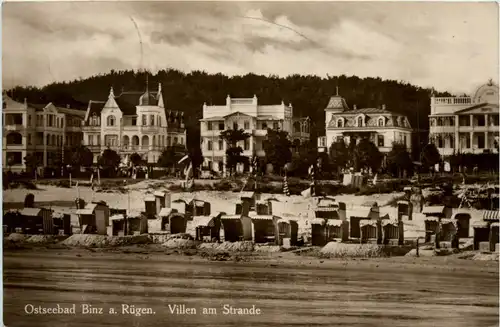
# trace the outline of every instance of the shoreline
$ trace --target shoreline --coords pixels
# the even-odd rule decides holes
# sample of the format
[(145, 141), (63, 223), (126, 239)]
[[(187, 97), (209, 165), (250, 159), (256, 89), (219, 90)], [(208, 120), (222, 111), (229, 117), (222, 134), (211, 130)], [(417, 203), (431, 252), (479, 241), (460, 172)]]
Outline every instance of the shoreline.
[(23, 258), (29, 257), (38, 258), (58, 256), (61, 260), (76, 260), (83, 259), (125, 261), (147, 260), (159, 264), (167, 264), (171, 262), (186, 262), (205, 265), (218, 264), (236, 265), (240, 267), (251, 266), (311, 269), (342, 270), (353, 268), (364, 270), (373, 270), (393, 272), (401, 269), (405, 270), (410, 269), (413, 273), (418, 275), (419, 271), (435, 270), (441, 272), (449, 272), (459, 275), (466, 275), (487, 273), (499, 275), (499, 261), (491, 260), (482, 260), (476, 261), (463, 259), (453, 255), (449, 256), (423, 256), (419, 257), (409, 256), (374, 257), (360, 258), (354, 257), (332, 258), (320, 257), (312, 255), (299, 255), (292, 252), (276, 252), (272, 253), (260, 252), (229, 252), (227, 257), (223, 260), (213, 260), (209, 257), (203, 255), (203, 251), (196, 250), (192, 251), (179, 249), (166, 249), (159, 246), (130, 246), (99, 248), (70, 247), (64, 248), (50, 248), (42, 246), (36, 246), (31, 248), (15, 249), (4, 249), (3, 254), (4, 259)]

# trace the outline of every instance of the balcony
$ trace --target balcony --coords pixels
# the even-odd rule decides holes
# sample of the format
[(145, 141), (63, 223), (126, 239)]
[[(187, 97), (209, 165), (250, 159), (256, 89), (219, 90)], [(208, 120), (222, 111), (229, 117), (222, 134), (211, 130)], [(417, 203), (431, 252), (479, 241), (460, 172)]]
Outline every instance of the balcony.
[(100, 132), (101, 130), (101, 126), (92, 126), (88, 125), (90, 126), (82, 126), (82, 131), (85, 132)]
[(252, 134), (254, 135), (252, 136), (256, 136), (259, 137), (260, 135), (260, 137), (268, 135), (267, 134), (267, 130), (259, 129), (255, 129)]
[(23, 132), (27, 129), (22, 125), (18, 124), (14, 124), (10, 125), (5, 125), (3, 129), (3, 133), (15, 131), (19, 132)]
[(202, 137), (219, 137), (222, 131), (220, 130), (202, 130), (200, 134), (201, 134)]
[(430, 129), (430, 133), (454, 133), (455, 131), (455, 126), (431, 126)]
[(432, 100), (432, 104), (439, 105), (467, 105), (472, 104), (472, 98), (470, 97), (439, 97), (437, 98), (431, 98)]

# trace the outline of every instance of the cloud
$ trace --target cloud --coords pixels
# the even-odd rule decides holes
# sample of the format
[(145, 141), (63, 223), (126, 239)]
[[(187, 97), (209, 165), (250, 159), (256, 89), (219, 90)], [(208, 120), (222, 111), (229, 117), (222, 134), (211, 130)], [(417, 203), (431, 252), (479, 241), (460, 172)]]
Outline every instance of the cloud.
[[(154, 70), (170, 67), (186, 71), (203, 70), (213, 73), (236, 74), (249, 73), (287, 75), (291, 74), (346, 75), (370, 76), (407, 81), (418, 85), (456, 92), (472, 92), (473, 88), (491, 78), (498, 81), (498, 11), (493, 3), (430, 3), (282, 2), (136, 2), (85, 2), (5, 3), (3, 10), (3, 82), (6, 87), (16, 84), (44, 85), (51, 82), (86, 77), (111, 70), (148, 68)], [(131, 20), (137, 23), (138, 31)]]

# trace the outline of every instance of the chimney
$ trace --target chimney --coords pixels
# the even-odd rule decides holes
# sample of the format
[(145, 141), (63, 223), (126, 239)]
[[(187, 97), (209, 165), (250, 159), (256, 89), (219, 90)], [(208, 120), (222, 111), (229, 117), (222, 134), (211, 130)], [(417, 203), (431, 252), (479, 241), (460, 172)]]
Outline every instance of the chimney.
[(67, 103), (66, 108), (68, 108), (69, 110), (70, 106), (69, 103), (68, 105)]
[(353, 110), (356, 110), (357, 109), (357, 105), (355, 103), (353, 106)]
[(231, 103), (231, 99), (230, 95), (227, 95), (226, 100), (226, 104), (228, 107)]
[(382, 110), (386, 110), (386, 105), (384, 104), (382, 104)]

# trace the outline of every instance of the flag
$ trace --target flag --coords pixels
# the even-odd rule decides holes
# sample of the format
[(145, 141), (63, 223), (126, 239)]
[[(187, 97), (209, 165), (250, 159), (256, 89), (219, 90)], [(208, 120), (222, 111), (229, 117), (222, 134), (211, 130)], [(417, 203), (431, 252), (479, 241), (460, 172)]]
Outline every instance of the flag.
[(189, 158), (188, 154), (187, 156), (186, 154), (184, 157), (180, 159), (178, 163), (180, 164), (181, 163)]
[(287, 176), (285, 173), (284, 177), (284, 181), (283, 192), (286, 196), (290, 196), (290, 194), (287, 181)]

